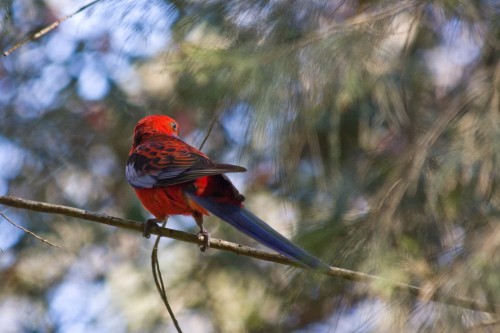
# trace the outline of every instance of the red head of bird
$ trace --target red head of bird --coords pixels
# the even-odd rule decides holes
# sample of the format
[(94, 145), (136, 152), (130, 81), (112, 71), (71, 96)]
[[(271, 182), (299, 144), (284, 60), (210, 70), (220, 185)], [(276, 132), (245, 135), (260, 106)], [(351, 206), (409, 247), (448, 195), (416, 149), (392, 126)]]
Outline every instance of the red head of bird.
[(136, 146), (144, 140), (148, 138), (159, 134), (172, 136), (177, 137), (179, 132), (179, 127), (176, 121), (168, 116), (162, 115), (150, 115), (152, 116), (147, 116), (141, 119), (137, 124), (134, 131), (134, 146)]

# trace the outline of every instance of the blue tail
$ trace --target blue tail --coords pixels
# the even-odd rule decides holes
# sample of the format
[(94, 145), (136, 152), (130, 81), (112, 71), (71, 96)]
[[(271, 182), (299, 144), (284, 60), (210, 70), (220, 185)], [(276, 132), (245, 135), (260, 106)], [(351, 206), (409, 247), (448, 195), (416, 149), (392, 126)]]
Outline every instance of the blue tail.
[(264, 245), (293, 260), (311, 269), (327, 269), (330, 267), (320, 260), (294, 244), (272, 228), (266, 223), (248, 210), (235, 205), (218, 203), (214, 199), (207, 197), (200, 197), (188, 192), (187, 195), (197, 203), (219, 218), (223, 220), (242, 232)]

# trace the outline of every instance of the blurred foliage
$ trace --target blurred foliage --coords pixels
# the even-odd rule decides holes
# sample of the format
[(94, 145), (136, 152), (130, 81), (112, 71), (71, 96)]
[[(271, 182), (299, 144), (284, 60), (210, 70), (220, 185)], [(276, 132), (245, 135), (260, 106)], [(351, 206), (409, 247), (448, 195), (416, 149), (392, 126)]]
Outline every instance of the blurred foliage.
[[(131, 1), (103, 0), (42, 38), (32, 42), (0, 61), (0, 194), (74, 206), (138, 220), (149, 218), (122, 176), (135, 122), (146, 114), (163, 113), (178, 119), (184, 139), (195, 146), (201, 143), (212, 121), (217, 122), (203, 150), (215, 160), (247, 166), (247, 175), (231, 177), (247, 197), (247, 206), (289, 237), (331, 264), (425, 287), (500, 305), (500, 197), (499, 193), (500, 133), (500, 4), (496, 0), (372, 1)], [(359, 285), (313, 275), (213, 250), (201, 255), (193, 245), (163, 239), (160, 254), (168, 294), (185, 332), (465, 332), (495, 332), (499, 325), (481, 325), (492, 320), (492, 315), (412, 299), (379, 285)], [(154, 286), (149, 265), (150, 242), (132, 233), (91, 223), (1, 207), (6, 216), (63, 247), (52, 249), (2, 221), (0, 227), (0, 320), (3, 332), (165, 332), (173, 329)], [(6, 1), (0, 1), (0, 49), (4, 50), (63, 15), (74, 12), (84, 1)], [(206, 223), (215, 237), (256, 245), (212, 217)], [(169, 220), (169, 226), (196, 231), (193, 220), (175, 217)]]

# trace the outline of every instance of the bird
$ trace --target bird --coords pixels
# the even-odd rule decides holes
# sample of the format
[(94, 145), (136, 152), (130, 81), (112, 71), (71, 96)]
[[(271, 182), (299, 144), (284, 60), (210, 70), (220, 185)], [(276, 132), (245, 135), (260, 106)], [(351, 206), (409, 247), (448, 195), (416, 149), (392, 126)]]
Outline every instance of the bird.
[(208, 249), (210, 236), (203, 224), (203, 217), (212, 214), (262, 244), (304, 267), (317, 270), (330, 268), (326, 264), (289, 240), (243, 206), (245, 198), (236, 188), (225, 174), (229, 173), (246, 172), (245, 168), (240, 166), (215, 162), (202, 152), (179, 138), (179, 125), (172, 117), (158, 114), (146, 116), (138, 121), (134, 131), (133, 143), (126, 163), (125, 174), (127, 181), (133, 188), (141, 204), (156, 218), (146, 221), (144, 236), (149, 237), (148, 228), (174, 215), (183, 215), (192, 216), (200, 230), (199, 234), (203, 235), (204, 243), (200, 248), (203, 252)]

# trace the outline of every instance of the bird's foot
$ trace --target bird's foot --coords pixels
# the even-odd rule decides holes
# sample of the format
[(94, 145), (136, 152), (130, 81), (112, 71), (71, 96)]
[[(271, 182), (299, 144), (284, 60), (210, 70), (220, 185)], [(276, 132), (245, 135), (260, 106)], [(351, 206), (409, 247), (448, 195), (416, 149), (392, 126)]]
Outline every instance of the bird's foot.
[(198, 232), (198, 236), (200, 236), (200, 235), (204, 237), (203, 244), (199, 246), (201, 252), (205, 252), (209, 249), (210, 245), (210, 233), (205, 230)]
[(156, 219), (148, 219), (143, 225), (143, 236), (146, 238), (150, 238), (152, 228), (156, 227), (158, 222), (158, 220)]

